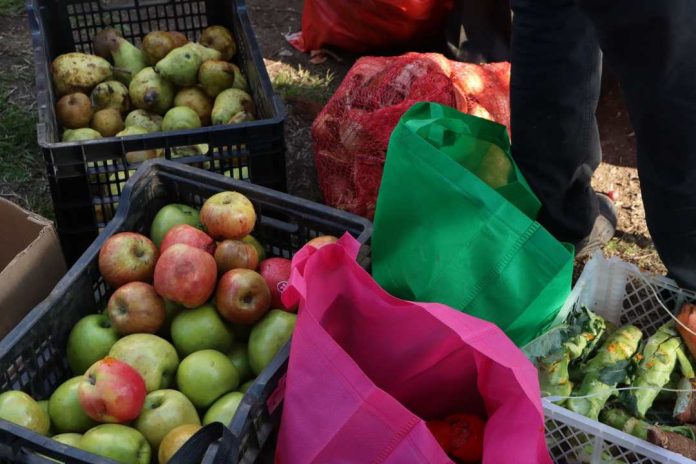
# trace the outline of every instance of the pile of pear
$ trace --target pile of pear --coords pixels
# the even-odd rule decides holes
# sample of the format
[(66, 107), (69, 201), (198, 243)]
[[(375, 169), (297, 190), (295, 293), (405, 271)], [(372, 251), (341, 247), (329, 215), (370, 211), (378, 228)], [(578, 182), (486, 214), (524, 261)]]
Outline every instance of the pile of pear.
[[(63, 142), (90, 140), (106, 137), (140, 135), (154, 132), (193, 129), (211, 125), (234, 124), (255, 119), (256, 107), (249, 93), (247, 80), (237, 65), (229, 61), (236, 56), (237, 48), (232, 32), (223, 26), (211, 26), (203, 30), (199, 42), (189, 42), (185, 35), (174, 31), (152, 31), (144, 37), (141, 47), (137, 47), (124, 38), (116, 28), (101, 29), (93, 39), (94, 55), (75, 52), (61, 55), (52, 62), (51, 72), (56, 93), (59, 99), (55, 107), (57, 120), (65, 130), (62, 137)], [(163, 155), (162, 149), (127, 153), (128, 162), (137, 162)]]

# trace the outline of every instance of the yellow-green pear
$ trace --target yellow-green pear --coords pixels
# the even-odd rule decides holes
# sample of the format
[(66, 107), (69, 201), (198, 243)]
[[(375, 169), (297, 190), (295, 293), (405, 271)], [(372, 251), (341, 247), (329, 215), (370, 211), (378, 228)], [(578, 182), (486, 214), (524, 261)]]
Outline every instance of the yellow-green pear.
[(162, 127), (162, 131), (168, 131), (189, 129), (193, 129), (201, 127), (201, 122), (197, 112), (186, 106), (176, 106), (168, 111), (163, 118)]
[(222, 26), (217, 25), (208, 27), (203, 31), (199, 41), (201, 45), (220, 51), (222, 60), (229, 61), (236, 53), (237, 49), (235, 41), (230, 30)]
[(481, 163), (475, 172), (481, 180), (485, 182), (491, 187), (495, 189), (502, 187), (508, 184), (513, 171), (513, 167), (511, 162), (503, 151), (495, 145), (491, 145), (490, 150), (481, 158)]
[(56, 92), (59, 97), (70, 93), (79, 92), (89, 94), (94, 87), (101, 82), (109, 79), (112, 75), (112, 68), (110, 63), (106, 60), (100, 57), (76, 52), (59, 55), (51, 64), (51, 72)]
[(143, 52), (149, 65), (153, 66), (170, 52), (178, 46), (173, 35), (165, 31), (151, 31), (144, 37), (142, 45)]
[(93, 42), (92, 42), (94, 54), (107, 60), (112, 60), (111, 47), (111, 43), (118, 37), (122, 37), (122, 33), (118, 30), (111, 27), (106, 27), (97, 32), (93, 38)]
[[(171, 150), (171, 159), (183, 158), (186, 157), (201, 156), (207, 154), (209, 150), (209, 144), (197, 144), (197, 145), (174, 147)], [(204, 162), (202, 166), (195, 166), (205, 169), (209, 169), (210, 166), (208, 162)]]
[(242, 90), (233, 88), (222, 91), (216, 98), (211, 117), (214, 125), (233, 123), (255, 117), (255, 105), (250, 95)]
[(117, 79), (127, 85), (137, 73), (147, 66), (145, 55), (140, 49), (122, 37), (113, 37), (109, 43), (114, 65), (114, 74)]
[(186, 35), (180, 32), (176, 31), (168, 31), (168, 34), (173, 38), (175, 45), (174, 49), (175, 48), (182, 46), (190, 42)]
[(125, 128), (134, 127), (144, 128), (149, 133), (161, 131), (162, 116), (141, 109), (137, 109), (130, 112), (125, 119)]
[(221, 53), (214, 49), (206, 47), (200, 44), (201, 43), (192, 42), (187, 44), (179, 48), (184, 48), (196, 52), (201, 58), (202, 62), (210, 60), (221, 60)]
[[(151, 159), (164, 156), (164, 149), (148, 149), (146, 150), (131, 151), (126, 153), (126, 159), (130, 164), (139, 163)], [(148, 129), (136, 126), (130, 126), (119, 132), (116, 136), (123, 137), (127, 136), (144, 135), (149, 133)]]
[(174, 106), (187, 106), (197, 113), (203, 126), (210, 126), (212, 107), (213, 103), (210, 97), (199, 87), (188, 87), (180, 90), (176, 95), (174, 101)]
[(197, 80), (198, 71), (202, 61), (200, 54), (195, 52), (185, 46), (174, 49), (155, 65), (155, 71), (163, 77), (181, 88), (195, 85)]
[(129, 91), (132, 105), (137, 108), (147, 110), (159, 114), (164, 114), (172, 105), (175, 89), (173, 84), (155, 72), (154, 68), (150, 67), (146, 67), (134, 76), (129, 86)]
[(91, 99), (92, 105), (95, 111), (107, 108), (113, 108), (118, 110), (119, 112), (124, 113), (128, 111), (130, 107), (130, 100), (127, 87), (121, 82), (114, 80), (110, 80), (98, 84), (91, 93)]
[(124, 129), (124, 123), (121, 114), (117, 109), (111, 108), (105, 108), (94, 113), (91, 123), (91, 128), (99, 132), (104, 137), (110, 137), (115, 135), (119, 132)]
[(102, 138), (101, 134), (97, 131), (93, 129), (89, 128), (82, 128), (78, 129), (69, 129), (64, 131), (62, 138), (62, 142), (71, 142), (93, 140)]
[(208, 60), (203, 63), (199, 69), (198, 80), (200, 84), (208, 95), (214, 98), (224, 90), (234, 86), (236, 70), (234, 64), (220, 60)]
[(237, 65), (230, 63), (235, 71), (235, 77), (233, 87), (244, 91), (249, 92), (249, 89), (246, 77)]
[(66, 129), (76, 129), (88, 126), (93, 114), (92, 108), (92, 104), (89, 97), (82, 93), (77, 92), (61, 97), (55, 107), (55, 112), (59, 123)]

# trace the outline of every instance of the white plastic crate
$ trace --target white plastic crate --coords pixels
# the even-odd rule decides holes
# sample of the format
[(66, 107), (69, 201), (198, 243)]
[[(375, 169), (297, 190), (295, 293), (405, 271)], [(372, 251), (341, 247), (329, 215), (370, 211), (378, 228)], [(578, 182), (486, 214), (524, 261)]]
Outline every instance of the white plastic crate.
[[(680, 289), (672, 279), (642, 273), (635, 267), (616, 258), (606, 259), (598, 252), (587, 264), (561, 313), (568, 314), (584, 306), (617, 325), (634, 324), (642, 330), (645, 336), (651, 335), (671, 317), (659, 302), (674, 313), (686, 302), (696, 302), (696, 293)], [(695, 462), (680, 455), (573, 412), (544, 399), (543, 403), (546, 419), (546, 440), (555, 463), (566, 464), (587, 463), (592, 464), (691, 464)]]

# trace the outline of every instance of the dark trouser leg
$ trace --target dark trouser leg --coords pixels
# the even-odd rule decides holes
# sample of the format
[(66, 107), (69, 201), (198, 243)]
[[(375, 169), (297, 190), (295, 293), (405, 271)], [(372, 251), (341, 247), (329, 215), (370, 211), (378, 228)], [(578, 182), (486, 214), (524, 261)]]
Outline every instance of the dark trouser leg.
[(509, 61), (510, 43), (511, 18), (509, 0), (456, 0), (454, 9), (448, 18), (447, 35), (448, 48), (452, 56), (461, 61), (474, 62), (488, 62)]
[(619, 75), (636, 135), (638, 154), (638, 167), (648, 226), (660, 256), (671, 274), (683, 286), (696, 289), (696, 2), (692, 0), (595, 0), (589, 1), (583, 0), (582, 5), (595, 24), (608, 64)]
[(601, 155), (595, 113), (601, 85), (601, 55), (595, 33), (589, 18), (583, 14), (573, 0), (510, 0), (513, 9), (511, 107), (512, 154), (529, 183), (544, 205), (538, 220), (560, 240), (575, 243), (589, 235), (598, 213), (597, 199), (590, 185), (591, 178), (600, 161)]

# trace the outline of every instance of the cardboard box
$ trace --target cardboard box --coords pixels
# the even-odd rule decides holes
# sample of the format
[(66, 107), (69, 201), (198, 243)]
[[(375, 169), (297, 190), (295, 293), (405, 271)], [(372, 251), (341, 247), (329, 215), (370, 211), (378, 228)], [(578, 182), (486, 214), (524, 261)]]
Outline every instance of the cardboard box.
[(63, 257), (58, 238), (51, 221), (27, 211), (6, 199), (0, 198), (0, 339), (4, 338), (31, 310), (47, 296), (66, 272), (66, 265)]

